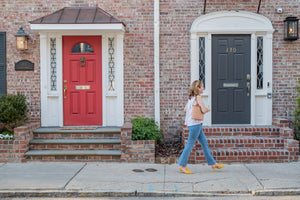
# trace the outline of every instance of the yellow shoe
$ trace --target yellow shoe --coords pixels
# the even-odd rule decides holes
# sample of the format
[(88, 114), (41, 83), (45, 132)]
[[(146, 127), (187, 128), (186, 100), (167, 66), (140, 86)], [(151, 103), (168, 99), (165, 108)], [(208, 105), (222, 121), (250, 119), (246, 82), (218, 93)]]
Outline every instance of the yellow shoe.
[(179, 171), (186, 174), (193, 174), (193, 172), (192, 172), (187, 168), (184, 169), (180, 168), (179, 167)]
[(217, 169), (215, 168), (220, 169), (224, 167), (226, 166), (222, 164), (219, 164), (215, 165), (217, 164), (211, 166), (213, 170), (215, 170)]

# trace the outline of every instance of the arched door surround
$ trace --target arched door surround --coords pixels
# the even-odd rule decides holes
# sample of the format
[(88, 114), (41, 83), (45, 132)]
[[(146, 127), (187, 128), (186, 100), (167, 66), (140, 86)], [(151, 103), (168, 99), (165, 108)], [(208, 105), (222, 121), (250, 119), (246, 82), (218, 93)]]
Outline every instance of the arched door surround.
[[(198, 79), (205, 80), (205, 90), (203, 96), (205, 102), (209, 108), (213, 105), (212, 97), (213, 93), (212, 91), (213, 79), (212, 60), (213, 62), (213, 50), (212, 42), (214, 37), (220, 35), (235, 36), (242, 35), (249, 36), (250, 40), (249, 56), (250, 58), (250, 76), (244, 77), (249, 81), (250, 115), (250, 119), (249, 124), (254, 125), (272, 125), (272, 42), (274, 29), (269, 19), (261, 15), (244, 11), (220, 11), (203, 15), (195, 19), (190, 29), (191, 37), (191, 81)], [(212, 118), (213, 120), (212, 112), (208, 113), (204, 122), (205, 125), (213, 125)]]

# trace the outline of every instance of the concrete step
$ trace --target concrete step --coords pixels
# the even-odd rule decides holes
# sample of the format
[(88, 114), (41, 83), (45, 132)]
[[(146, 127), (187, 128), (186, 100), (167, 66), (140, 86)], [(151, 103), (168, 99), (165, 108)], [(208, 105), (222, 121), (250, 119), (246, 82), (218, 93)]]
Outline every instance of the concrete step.
[(28, 161), (32, 161), (36, 160), (41, 161), (80, 161), (80, 162), (84, 161), (110, 162), (114, 161), (118, 162), (120, 161), (121, 151), (119, 150), (31, 150), (25, 153), (27, 160)]
[(89, 129), (83, 130), (85, 129), (71, 130), (65, 130), (61, 128), (57, 127), (53, 127), (49, 128), (40, 128), (35, 130), (34, 133), (34, 138), (37, 139), (83, 139), (87, 138), (91, 139), (116, 138), (120, 138), (121, 132), (121, 128), (119, 127), (98, 127), (94, 129), (90, 130)]
[(120, 148), (121, 150), (121, 127), (66, 127), (62, 128), (58, 127), (52, 127), (48, 128), (39, 128), (34, 131), (34, 139), (30, 143), (30, 150), (25, 155), (27, 161), (37, 160), (40, 161), (80, 161), (84, 162), (89, 161), (113, 161), (120, 162), (121, 153)]
[(46, 140), (48, 139), (35, 139), (31, 141), (30, 142), (30, 150), (120, 150), (121, 146), (121, 139), (52, 139)]
[[(215, 159), (217, 162), (221, 162), (222, 163), (223, 161), (227, 163), (230, 162), (288, 162), (290, 154), (289, 151), (282, 149), (210, 149), (212, 155)], [(196, 151), (194, 148), (191, 154), (191, 158), (192, 163), (202, 163), (206, 162), (204, 154), (202, 150), (198, 149)]]
[(121, 143), (121, 139), (35, 139), (31, 141), (30, 140), (30, 144), (119, 144)]

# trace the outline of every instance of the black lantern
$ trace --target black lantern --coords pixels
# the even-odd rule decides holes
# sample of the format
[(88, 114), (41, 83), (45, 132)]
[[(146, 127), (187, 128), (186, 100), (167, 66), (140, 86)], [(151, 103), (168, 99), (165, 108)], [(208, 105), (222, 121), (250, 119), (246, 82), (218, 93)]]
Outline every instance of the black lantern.
[(299, 39), (298, 32), (299, 32), (298, 23), (299, 19), (296, 18), (298, 17), (287, 17), (284, 21), (284, 39), (287, 40), (295, 40)]
[(16, 49), (19, 50), (24, 50), (28, 49), (27, 44), (28, 35), (25, 33), (22, 27), (19, 28), (21, 29), (19, 29), (17, 34), (15, 35), (16, 39)]

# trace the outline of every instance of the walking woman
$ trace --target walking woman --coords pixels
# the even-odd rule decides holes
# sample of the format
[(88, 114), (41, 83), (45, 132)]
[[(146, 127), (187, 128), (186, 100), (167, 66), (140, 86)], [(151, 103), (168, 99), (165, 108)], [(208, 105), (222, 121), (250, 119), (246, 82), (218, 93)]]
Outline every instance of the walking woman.
[[(189, 134), (187, 143), (178, 161), (179, 167), (179, 171), (188, 174), (193, 174), (186, 166), (187, 166), (189, 156), (197, 139), (200, 143), (202, 147), (207, 163), (215, 170), (216, 168), (220, 169), (224, 167), (225, 165), (218, 164), (214, 159), (210, 152), (206, 138), (202, 128), (203, 121), (194, 119), (191, 118), (192, 106), (193, 102), (196, 105), (200, 105), (202, 112), (206, 113), (211, 110), (205, 106), (201, 96), (199, 95), (203, 93), (204, 87), (203, 82), (199, 80), (194, 80), (189, 90), (189, 98), (188, 102), (185, 107), (184, 111), (186, 112), (185, 125), (187, 125), (189, 130)], [(194, 101), (195, 99), (196, 97), (196, 101)]]

